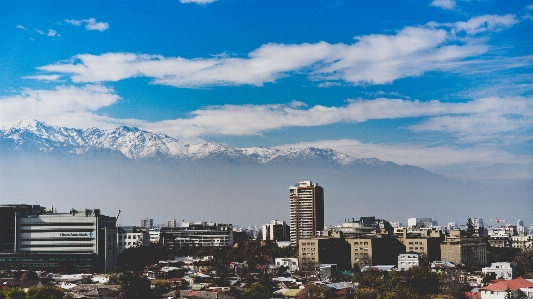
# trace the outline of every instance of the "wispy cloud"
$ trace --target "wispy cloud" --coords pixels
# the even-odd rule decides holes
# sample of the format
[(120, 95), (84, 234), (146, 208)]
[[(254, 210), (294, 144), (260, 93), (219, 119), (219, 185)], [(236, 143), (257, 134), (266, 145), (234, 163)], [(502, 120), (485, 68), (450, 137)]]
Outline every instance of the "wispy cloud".
[(430, 4), (430, 6), (440, 7), (440, 8), (448, 10), (453, 10), (456, 6), (456, 4), (455, 0), (433, 0)]
[(45, 33), (43, 30), (39, 29), (34, 29), (34, 31), (41, 35), (44, 35)]
[(476, 34), (489, 31), (492, 32), (496, 31), (500, 31), (511, 27), (519, 22), (515, 15), (508, 14), (503, 16), (495, 15), (487, 15), (475, 17), (465, 22), (459, 22), (455, 23), (455, 26), (458, 31), (464, 31), (469, 34)]
[[(100, 55), (81, 54), (73, 57), (71, 61), (43, 66), (37, 69), (49, 72), (67, 75), (75, 82), (94, 82), (117, 81), (133, 77), (146, 77), (153, 78), (153, 83), (184, 88), (220, 85), (253, 85), (260, 86), (296, 72), (307, 74), (310, 79), (319, 82), (321, 88), (340, 84), (386, 84), (405, 77), (419, 76), (429, 71), (456, 69), (463, 63), (470, 63), (463, 60), (485, 53), (488, 49), (485, 38), (457, 38), (460, 33), (471, 35), (501, 30), (512, 26), (518, 22), (514, 15), (485, 15), (462, 22), (447, 24), (430, 23), (417, 27), (406, 27), (392, 35), (374, 34), (356, 37), (356, 41), (351, 44), (331, 44), (326, 42), (295, 44), (266, 44), (249, 53), (247, 58), (230, 57), (226, 55), (218, 55), (208, 58), (187, 59), (179, 57), (164, 57), (160, 55), (148, 55), (129, 53), (107, 53)], [(77, 23), (73, 20), (67, 20), (71, 23)]]
[(59, 34), (57, 33), (58, 32), (52, 29), (48, 29), (47, 37), (48, 36), (52, 37), (57, 36), (59, 36)]
[(16, 28), (19, 29), (26, 30), (30, 30), (21, 25), (17, 25)]
[(0, 115), (1, 123), (4, 124), (24, 119), (35, 119), (42, 120), (54, 125), (63, 125), (84, 128), (94, 126), (111, 129), (118, 126), (114, 119), (96, 114), (95, 111), (100, 108), (109, 106), (119, 101), (120, 97), (114, 93), (111, 89), (98, 85), (86, 85), (81, 87), (75, 87), (61, 86), (51, 90), (25, 90), (19, 95), (0, 98)]
[(85, 24), (85, 29), (88, 30), (97, 30), (101, 32), (106, 30), (109, 29), (109, 24), (106, 22), (96, 22), (96, 18), (91, 18), (87, 19), (80, 20), (70, 19), (66, 19), (64, 20), (65, 22), (75, 26), (79, 26), (83, 24)]
[(33, 79), (45, 81), (56, 81), (61, 77), (58, 75), (34, 75), (36, 76), (31, 76), (23, 77), (23, 79)]

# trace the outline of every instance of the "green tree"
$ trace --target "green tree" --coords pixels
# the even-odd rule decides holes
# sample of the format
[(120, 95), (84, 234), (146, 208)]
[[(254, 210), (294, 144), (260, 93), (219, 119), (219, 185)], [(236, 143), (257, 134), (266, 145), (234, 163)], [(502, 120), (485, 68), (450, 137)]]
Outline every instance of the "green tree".
[(269, 292), (267, 288), (265, 286), (258, 282), (252, 284), (249, 288), (247, 288), (242, 292), (241, 299), (268, 299), (269, 297)]
[(529, 247), (524, 249), (517, 254), (512, 260), (515, 264), (514, 274), (516, 277), (533, 278), (533, 247)]
[(380, 293), (377, 289), (370, 287), (363, 287), (354, 292), (354, 298), (357, 299), (376, 299), (380, 298)]
[(26, 295), (26, 299), (62, 299), (64, 298), (64, 294), (62, 290), (61, 289), (54, 286), (48, 285), (46, 285), (39, 288), (35, 287), (30, 287), (27, 292)]
[(26, 294), (22, 289), (18, 288), (12, 288), (4, 291), (4, 293), (6, 297), (6, 299), (26, 299)]

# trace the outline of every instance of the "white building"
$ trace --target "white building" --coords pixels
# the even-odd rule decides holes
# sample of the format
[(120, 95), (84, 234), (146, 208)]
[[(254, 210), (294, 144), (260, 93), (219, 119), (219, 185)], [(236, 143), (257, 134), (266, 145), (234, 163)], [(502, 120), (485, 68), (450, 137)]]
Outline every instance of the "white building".
[(422, 254), (412, 253), (407, 253), (405, 254), (399, 254), (398, 257), (398, 270), (401, 271), (406, 271), (415, 266), (420, 266), (422, 258)]
[(277, 267), (279, 267), (283, 266), (288, 268), (289, 272), (294, 272), (299, 270), (299, 266), (298, 261), (300, 260), (296, 257), (292, 257), (294, 258), (275, 258), (274, 262)]
[(309, 239), (317, 236), (317, 231), (323, 230), (324, 226), (324, 189), (317, 184), (310, 181), (302, 181), (294, 185), (291, 185), (289, 189), (290, 209), (290, 236), (291, 244), (298, 244), (299, 239)]
[(496, 263), (492, 263), (490, 267), (486, 267), (482, 268), (482, 271), (485, 275), (491, 273), (495, 273), (498, 280), (500, 278), (508, 280), (512, 279), (512, 274), (513, 270), (512, 267), (512, 263), (506, 262), (494, 262)]
[(158, 243), (160, 238), (160, 228), (156, 227), (157, 228), (153, 228), (149, 229), (149, 234), (150, 242), (153, 243)]
[(285, 241), (290, 240), (290, 230), (288, 225), (284, 221), (276, 220), (271, 220), (271, 224), (266, 224), (262, 226), (262, 240), (266, 240)]
[(165, 227), (176, 227), (177, 225), (176, 219), (167, 219), (165, 222), (164, 228)]
[(125, 249), (134, 247), (145, 246), (150, 246), (150, 237), (148, 231), (135, 226), (124, 226), (122, 227), (118, 227), (118, 237), (119, 253), (122, 253)]
[(160, 230), (160, 239), (163, 244), (172, 247), (184, 247), (207, 246), (233, 246), (233, 224), (228, 224), (209, 222), (183, 222), (180, 227), (162, 227)]

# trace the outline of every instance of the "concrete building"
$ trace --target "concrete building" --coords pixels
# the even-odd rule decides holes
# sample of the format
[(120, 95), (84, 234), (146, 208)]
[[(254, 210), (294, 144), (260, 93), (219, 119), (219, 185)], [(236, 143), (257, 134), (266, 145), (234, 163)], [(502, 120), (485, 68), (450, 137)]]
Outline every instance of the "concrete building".
[(317, 231), (322, 231), (324, 227), (324, 189), (317, 184), (310, 181), (302, 181), (297, 184), (290, 186), (289, 192), (290, 206), (290, 236), (291, 244), (298, 244), (300, 239), (309, 239), (317, 236)]
[(208, 246), (233, 246), (233, 227), (231, 224), (227, 224), (208, 222), (184, 222), (178, 227), (162, 227), (160, 231), (160, 242), (171, 247), (185, 247)]
[(61, 263), (69, 263), (78, 271), (93, 271), (106, 272), (116, 265), (116, 260), (118, 252), (117, 243), (116, 217), (102, 216), (99, 209), (87, 209), (77, 210), (73, 209), (68, 213), (57, 213), (53, 210), (48, 210), (38, 205), (0, 205), (0, 267), (10, 265), (17, 267), (50, 270), (57, 270)]
[(121, 253), (126, 249), (134, 247), (145, 246), (150, 246), (150, 238), (149, 231), (146, 229), (134, 226), (123, 226), (117, 228), (118, 232), (118, 237), (119, 253)]
[(336, 264), (340, 270), (351, 269), (350, 258), (350, 245), (346, 242), (344, 238), (328, 237), (318, 237), (320, 238), (300, 239), (298, 243), (299, 249), (299, 254), (300, 270), (311, 270), (320, 264)]
[(490, 267), (486, 267), (482, 268), (482, 272), (486, 275), (487, 274), (492, 273), (496, 274), (496, 279), (504, 279), (508, 280), (512, 279), (513, 268), (513, 264), (508, 262), (495, 262), (497, 263), (492, 263)]
[(167, 219), (165, 222), (164, 227), (176, 227), (177, 225), (176, 219)]
[(417, 253), (407, 253), (403, 254), (399, 254), (398, 257), (398, 270), (401, 271), (406, 271), (413, 267), (418, 266), (420, 266), (422, 261), (422, 255)]
[(400, 241), (393, 237), (388, 235), (371, 235), (354, 238), (345, 238), (346, 242), (350, 245), (350, 259), (351, 265), (355, 264), (359, 264), (359, 267), (375, 265), (397, 265), (398, 254), (405, 253), (405, 246)]
[(405, 247), (406, 252), (411, 252), (425, 255), (430, 261), (436, 261), (441, 260), (441, 244), (444, 239), (445, 235), (442, 230), (430, 229), (413, 229), (404, 228), (396, 230), (401, 232), (396, 236), (400, 242), (402, 242)]
[(153, 219), (147, 218), (143, 219), (141, 219), (140, 226), (142, 228), (144, 228), (149, 229), (153, 227)]
[(483, 242), (481, 237), (466, 237), (465, 232), (459, 229), (453, 229), (448, 236), (446, 236), (441, 245), (441, 260), (443, 261), (467, 263), (476, 263), (482, 265), (487, 263), (486, 248), (486, 243)]
[(262, 226), (262, 240), (285, 241), (290, 240), (290, 229), (288, 225), (284, 221), (276, 220), (271, 220), (271, 224), (266, 224)]
[(525, 249), (532, 246), (533, 244), (533, 235), (529, 234), (530, 235), (523, 234), (522, 234), (515, 236), (511, 236), (511, 244), (513, 248), (516, 248)]
[(356, 237), (363, 235), (370, 234), (392, 234), (394, 230), (393, 226), (387, 221), (382, 219), (378, 219), (374, 216), (369, 216), (367, 217), (360, 217), (359, 221), (354, 219), (356, 218), (347, 219), (343, 222), (342, 226), (338, 227), (340, 226), (329, 228), (333, 231), (340, 231), (345, 238)]

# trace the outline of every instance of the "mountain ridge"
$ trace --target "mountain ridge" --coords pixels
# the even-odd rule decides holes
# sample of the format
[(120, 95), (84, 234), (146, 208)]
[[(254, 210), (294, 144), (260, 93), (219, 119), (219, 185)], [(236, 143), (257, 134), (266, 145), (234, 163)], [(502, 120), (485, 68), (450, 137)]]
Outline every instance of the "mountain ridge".
[(332, 149), (311, 147), (305, 148), (278, 149), (266, 147), (234, 148), (222, 144), (210, 142), (201, 144), (187, 144), (165, 134), (148, 132), (134, 127), (120, 126), (113, 130), (104, 130), (96, 128), (82, 129), (52, 126), (36, 120), (22, 120), (9, 127), (0, 128), (0, 138), (13, 140), (11, 150), (31, 149), (41, 152), (48, 152), (57, 151), (80, 155), (92, 149), (109, 149), (120, 152), (130, 159), (141, 159), (154, 157), (160, 155), (167, 158), (196, 160), (209, 158), (218, 155), (222, 155), (235, 159), (252, 160), (263, 164), (282, 159), (296, 160), (319, 159), (343, 165), (362, 163), (370, 164), (375, 166), (393, 162), (382, 161), (376, 158), (355, 158)]

